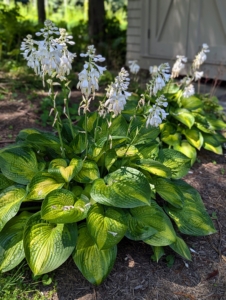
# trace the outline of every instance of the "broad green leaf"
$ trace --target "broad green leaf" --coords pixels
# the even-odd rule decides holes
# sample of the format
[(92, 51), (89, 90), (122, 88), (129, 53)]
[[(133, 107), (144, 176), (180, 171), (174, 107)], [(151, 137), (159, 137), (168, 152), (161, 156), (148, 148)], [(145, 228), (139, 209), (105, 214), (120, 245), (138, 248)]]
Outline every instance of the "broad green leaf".
[(194, 125), (195, 119), (191, 113), (190, 114), (189, 110), (182, 108), (178, 108), (175, 110), (171, 109), (169, 114), (179, 121), (185, 125), (189, 128), (190, 128)]
[[(88, 117), (87, 115), (87, 131), (90, 132), (93, 130), (95, 122), (97, 118), (97, 112), (91, 112), (93, 113), (89, 113)], [(83, 128), (86, 128), (85, 125), (85, 121), (83, 124)]]
[(188, 247), (184, 241), (184, 240), (177, 236), (176, 241), (168, 246), (170, 246), (170, 248), (171, 248), (180, 255), (184, 258), (188, 260), (191, 260), (191, 255), (190, 251)]
[(115, 246), (109, 249), (101, 250), (99, 249), (93, 239), (90, 235), (87, 228), (84, 225), (80, 227), (79, 232), (76, 248), (73, 254), (73, 258), (76, 265), (86, 279), (91, 283), (97, 285), (101, 284), (103, 280), (107, 277), (113, 267), (116, 258), (117, 252), (117, 247)]
[(123, 157), (132, 157), (137, 156), (138, 152), (138, 150), (135, 146), (131, 145), (132, 146), (128, 145), (126, 145), (119, 148), (116, 148), (115, 150), (118, 157), (122, 158)]
[[(162, 215), (162, 216), (164, 219), (164, 228), (160, 231), (158, 232), (146, 239), (143, 239), (144, 242), (152, 246), (166, 246), (171, 244), (175, 242), (176, 240), (176, 234), (174, 230), (173, 226), (169, 218), (162, 209), (162, 208), (158, 206), (158, 210), (161, 211)], [(153, 201), (152, 204), (153, 206)]]
[(163, 90), (164, 94), (166, 93), (167, 94), (174, 94), (178, 92), (180, 88), (179, 85), (171, 82), (172, 83), (169, 83), (165, 86)]
[(2, 190), (14, 184), (14, 182), (9, 179), (2, 174), (0, 174), (0, 190)]
[(27, 147), (15, 146), (17, 147), (6, 149), (0, 152), (0, 167), (3, 174), (5, 176), (9, 179), (17, 183), (24, 184), (28, 184), (34, 176), (39, 170), (37, 161), (35, 153), (29, 148)]
[(164, 200), (168, 202), (174, 206), (178, 208), (182, 208), (184, 199), (183, 194), (180, 189), (177, 185), (177, 181), (172, 181), (169, 179), (156, 177), (154, 180), (154, 183), (156, 191)]
[(226, 143), (226, 137), (220, 133), (218, 132), (214, 134), (214, 136), (218, 141), (220, 144)]
[(114, 118), (110, 127), (110, 135), (113, 136), (127, 136), (128, 125), (123, 115), (119, 115), (115, 118)]
[(158, 159), (162, 164), (171, 169), (172, 177), (172, 178), (177, 179), (178, 179), (186, 175), (188, 172), (190, 168), (190, 158), (189, 158), (180, 152), (173, 149), (163, 149), (159, 151), (159, 155)]
[(192, 146), (191, 145), (187, 140), (182, 140), (180, 145), (175, 146), (174, 149), (182, 153), (187, 156), (187, 157), (191, 159), (191, 165), (193, 165), (196, 160), (197, 156), (197, 152), (195, 148)]
[(152, 174), (162, 177), (169, 178), (171, 177), (171, 169), (167, 167), (161, 163), (157, 161), (155, 161), (151, 159), (142, 159), (136, 161), (131, 165), (142, 169), (143, 169), (147, 171)]
[(78, 133), (70, 144), (70, 146), (72, 149), (74, 153), (75, 154), (79, 154), (83, 152), (86, 148), (85, 137), (85, 131), (80, 130), (82, 131), (78, 132)]
[(79, 173), (75, 175), (74, 180), (81, 183), (90, 183), (94, 181), (95, 180), (100, 177), (99, 170), (98, 166), (97, 165), (94, 161), (89, 161), (87, 160), (83, 162), (83, 164), (82, 168)]
[(24, 188), (15, 186), (11, 186), (1, 191), (0, 196), (0, 231), (1, 231), (7, 222), (16, 215), (20, 207), (20, 206), (26, 195), (26, 192)]
[(211, 151), (217, 154), (223, 154), (223, 150), (221, 144), (217, 138), (213, 135), (205, 133), (203, 133), (204, 141), (204, 143), (203, 147), (207, 150)]
[(51, 161), (49, 167), (48, 172), (52, 174), (59, 175), (67, 182), (70, 182), (73, 177), (82, 169), (83, 163), (82, 159), (80, 158), (73, 158), (68, 165), (66, 159), (59, 158)]
[(126, 237), (133, 240), (140, 240), (145, 239), (158, 232), (164, 230), (165, 226), (165, 220), (167, 217), (163, 210), (158, 206), (156, 202), (152, 200), (151, 202), (151, 206), (146, 206), (131, 208), (127, 217), (128, 219), (128, 229), (126, 233)]
[(208, 123), (210, 124), (212, 129), (217, 130), (221, 130), (226, 128), (226, 124), (223, 120), (215, 118), (208, 116), (207, 119)]
[(112, 149), (108, 151), (107, 152), (105, 156), (105, 166), (109, 172), (110, 169), (116, 161), (117, 161), (118, 157), (116, 153), (115, 149)]
[(70, 224), (59, 224), (49, 223), (41, 219), (41, 215), (40, 212), (36, 213), (27, 221), (24, 232), (24, 239), (23, 239), (25, 254), (28, 264), (35, 276), (47, 273), (53, 271), (66, 261), (71, 254), (75, 247), (77, 238), (77, 227), (76, 223)]
[(92, 160), (96, 162), (97, 162), (104, 153), (103, 147), (98, 147), (93, 144), (91, 144), (88, 150), (87, 158), (90, 160)]
[(199, 114), (201, 113), (192, 112), (192, 113), (195, 118), (195, 126), (200, 130), (203, 132), (208, 133), (214, 133), (214, 131), (215, 130), (211, 129), (210, 125), (207, 120), (205, 115)]
[(135, 169), (128, 167), (122, 167), (114, 172), (113, 172), (108, 175), (103, 179), (97, 179), (94, 183), (91, 192), (91, 197), (97, 202), (108, 206), (112, 206), (124, 208), (130, 208), (140, 206), (147, 204), (149, 205), (151, 191), (150, 190), (149, 182), (148, 181), (143, 173)]
[(156, 262), (158, 262), (163, 255), (165, 255), (164, 248), (161, 246), (152, 246), (153, 253), (154, 251), (153, 257)]
[(196, 110), (198, 108), (202, 108), (203, 106), (203, 101), (198, 98), (199, 97), (192, 95), (194, 96), (192, 96), (188, 98), (183, 98), (181, 99), (181, 103), (183, 107), (184, 108), (190, 110)]
[(186, 138), (190, 144), (199, 150), (200, 150), (202, 146), (204, 141), (202, 133), (198, 130), (194, 128), (190, 129), (185, 129), (183, 132), (186, 137)]
[(177, 131), (177, 127), (173, 124), (167, 122), (163, 124), (162, 123), (160, 127), (161, 133), (161, 140), (167, 144), (171, 146), (174, 146), (179, 144), (181, 139), (181, 134)]
[(56, 189), (58, 189), (62, 188), (65, 183), (66, 182), (59, 182), (59, 179), (55, 176), (49, 173), (45, 172), (39, 172), (32, 180), (28, 186), (28, 191), (27, 200), (40, 200), (45, 198), (47, 194)]
[(18, 216), (14, 217), (8, 222), (0, 233), (0, 272), (6, 272), (12, 269), (18, 265), (25, 257), (23, 245), (23, 235), (24, 227), (28, 219), (32, 214), (27, 212), (23, 212)]
[(46, 220), (52, 223), (72, 223), (80, 221), (86, 218), (87, 213), (90, 207), (88, 199), (85, 197), (81, 197), (76, 201), (74, 193), (64, 189), (59, 190), (55, 190), (49, 193), (44, 200), (42, 204), (41, 213), (42, 219)]
[(32, 134), (40, 134), (41, 132), (40, 130), (32, 128), (27, 128), (22, 130), (21, 130), (17, 136), (16, 138), (16, 142), (25, 141), (26, 141), (27, 137)]
[(88, 213), (87, 220), (87, 226), (89, 233), (95, 241), (99, 249), (108, 249), (119, 243), (119, 242), (124, 236), (127, 229), (127, 225), (126, 218), (125, 214), (123, 210), (119, 208), (105, 207), (102, 205), (97, 203), (92, 206)]
[(152, 143), (141, 144), (136, 146), (139, 152), (139, 157), (142, 159), (156, 159), (158, 157), (159, 149), (159, 143), (157, 142), (150, 142)]
[(173, 219), (177, 226), (180, 231), (185, 234), (197, 236), (202, 236), (214, 233), (216, 232), (211, 219), (207, 213), (201, 198), (198, 192), (188, 184), (181, 180), (177, 181), (178, 186), (180, 183), (180, 189), (184, 196), (184, 204), (182, 210), (168, 204), (165, 209), (169, 216)]

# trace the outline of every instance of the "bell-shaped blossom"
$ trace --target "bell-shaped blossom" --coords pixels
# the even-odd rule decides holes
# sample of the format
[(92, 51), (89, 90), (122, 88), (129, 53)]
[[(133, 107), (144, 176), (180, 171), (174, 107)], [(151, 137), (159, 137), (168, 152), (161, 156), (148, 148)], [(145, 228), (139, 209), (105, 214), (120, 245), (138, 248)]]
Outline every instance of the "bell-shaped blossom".
[(88, 99), (89, 98), (91, 94), (95, 94), (95, 91), (99, 89), (99, 78), (103, 73), (106, 69), (106, 67), (102, 67), (96, 64), (96, 62), (102, 62), (106, 59), (100, 55), (95, 55), (96, 50), (93, 45), (89, 46), (88, 47), (87, 53), (81, 53), (80, 56), (83, 57), (88, 57), (89, 61), (84, 63), (83, 71), (82, 71), (78, 74), (79, 80), (79, 81), (76, 87), (81, 89), (82, 94), (84, 94), (86, 99)]
[[(130, 79), (128, 77), (129, 75), (127, 71), (123, 68), (122, 68), (119, 74), (115, 79), (114, 83), (111, 83), (107, 89), (107, 94), (106, 92), (107, 100), (104, 105), (108, 110), (109, 112), (113, 112), (113, 117), (114, 117), (121, 113), (121, 112), (124, 108), (125, 107), (127, 98), (132, 94), (126, 91), (128, 88)], [(100, 115), (102, 114), (100, 111)]]
[(140, 68), (140, 67), (137, 62), (137, 60), (133, 60), (131, 61), (132, 60), (128, 61), (130, 72), (133, 74), (137, 74), (139, 72)]
[(183, 95), (184, 98), (188, 98), (193, 95), (194, 95), (195, 91), (193, 84), (190, 84), (184, 88)]
[(187, 62), (187, 58), (184, 56), (177, 55), (177, 59), (174, 65), (173, 64), (172, 73), (171, 77), (174, 78), (178, 77), (181, 71), (184, 67), (186, 62)]
[(166, 84), (169, 81), (170, 77), (169, 71), (170, 67), (168, 63), (164, 63), (157, 67), (157, 66), (150, 67), (149, 70), (152, 77), (152, 79), (148, 85), (147, 83), (147, 88), (150, 94), (150, 96), (154, 95), (155, 96), (157, 95), (158, 91), (162, 90), (162, 89)]
[(194, 73), (194, 80), (196, 81), (202, 78), (203, 76), (203, 71), (200, 72), (196, 71)]
[(158, 98), (157, 98), (156, 102), (153, 106), (153, 107), (149, 109), (149, 114), (146, 123), (146, 128), (149, 125), (156, 127), (158, 127), (162, 122), (162, 120), (166, 119), (166, 118), (168, 114), (161, 106), (166, 107), (168, 106), (168, 104), (167, 100), (164, 95), (162, 95)]
[(206, 53), (210, 52), (209, 47), (208, 45), (204, 43), (202, 46), (202, 50), (198, 53), (193, 62), (193, 68), (197, 70), (198, 68), (199, 70), (200, 65), (202, 65), (207, 58), (207, 57)]

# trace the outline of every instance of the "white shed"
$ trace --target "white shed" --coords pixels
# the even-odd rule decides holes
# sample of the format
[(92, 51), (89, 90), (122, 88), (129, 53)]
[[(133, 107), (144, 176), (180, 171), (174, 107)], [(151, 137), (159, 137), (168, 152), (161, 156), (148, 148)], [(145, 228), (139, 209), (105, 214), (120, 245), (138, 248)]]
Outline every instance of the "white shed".
[(128, 0), (128, 19), (127, 42), (127, 61), (137, 59), (142, 69), (147, 69), (152, 65), (157, 65), (164, 62), (169, 62), (172, 67), (177, 55), (183, 55), (187, 56), (190, 63), (205, 42), (210, 46), (210, 53), (208, 53), (206, 62), (201, 68), (204, 72), (206, 78), (217, 78), (222, 80), (226, 80), (226, 0)]

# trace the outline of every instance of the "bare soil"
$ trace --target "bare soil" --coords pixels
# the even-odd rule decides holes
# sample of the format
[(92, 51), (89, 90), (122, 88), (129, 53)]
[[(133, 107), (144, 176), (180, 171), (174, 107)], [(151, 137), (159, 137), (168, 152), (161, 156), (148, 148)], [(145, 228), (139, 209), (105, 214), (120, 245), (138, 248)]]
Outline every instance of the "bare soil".
[[(189, 247), (193, 249), (191, 262), (185, 261), (169, 249), (166, 249), (166, 255), (174, 255), (175, 263), (170, 267), (165, 257), (158, 263), (151, 261), (152, 250), (150, 246), (142, 242), (134, 242), (125, 238), (118, 244), (118, 253), (115, 265), (109, 276), (100, 287), (96, 287), (86, 281), (70, 258), (53, 274), (57, 284), (55, 293), (48, 299), (59, 300), (158, 300), (188, 299), (193, 300), (226, 300), (226, 152), (222, 155), (217, 155), (208, 151), (202, 150), (198, 155), (198, 159), (189, 173), (184, 179), (200, 192), (208, 212), (213, 219), (217, 233), (207, 237), (193, 237), (183, 236)], [(45, 94), (36, 94), (31, 100), (26, 92), (14, 91), (13, 93), (3, 93), (0, 103), (1, 116), (0, 121), (0, 147), (15, 141), (16, 136), (21, 129), (34, 127), (41, 128), (40, 122), (40, 100)], [(54, 287), (39, 287), (45, 295)], [(76, 101), (79, 92), (73, 92), (71, 101)], [(51, 130), (51, 127), (45, 129)]]

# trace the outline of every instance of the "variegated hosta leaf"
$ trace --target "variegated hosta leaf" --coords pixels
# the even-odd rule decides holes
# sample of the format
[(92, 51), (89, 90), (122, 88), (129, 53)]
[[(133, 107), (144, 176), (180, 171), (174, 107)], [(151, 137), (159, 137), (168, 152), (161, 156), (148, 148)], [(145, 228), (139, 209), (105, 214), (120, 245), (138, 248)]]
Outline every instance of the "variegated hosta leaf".
[(110, 127), (110, 134), (113, 136), (127, 136), (128, 126), (128, 125), (124, 117), (120, 113), (120, 115), (113, 119), (112, 124)]
[(116, 149), (112, 149), (108, 151), (107, 152), (105, 156), (105, 166), (107, 169), (109, 171), (113, 164), (117, 161), (118, 157), (115, 150)]
[(42, 204), (41, 213), (42, 219), (49, 221), (51, 223), (72, 223), (80, 221), (86, 218), (87, 213), (90, 207), (88, 198), (80, 196), (79, 200), (75, 200), (75, 194), (65, 189), (58, 189), (49, 193), (45, 198)]
[(177, 185), (177, 181), (172, 181), (168, 179), (156, 177), (155, 179), (154, 177), (154, 183), (156, 191), (164, 200), (168, 202), (174, 206), (178, 208), (182, 208), (183, 206), (184, 197), (183, 194), (180, 189)]
[(37, 161), (35, 153), (29, 148), (27, 147), (16, 146), (11, 148), (10, 148), (0, 151), (0, 167), (3, 174), (5, 176), (9, 179), (17, 183), (24, 184), (28, 184), (34, 176), (39, 170)]
[(85, 160), (83, 163), (82, 169), (75, 175), (74, 180), (81, 183), (90, 183), (94, 181), (96, 179), (100, 177), (99, 170), (98, 166), (97, 166), (96, 162), (92, 161)]
[(177, 179), (181, 178), (187, 174), (190, 168), (190, 158), (189, 158), (180, 152), (173, 149), (163, 149), (159, 151), (159, 155), (158, 159), (162, 164), (171, 169), (172, 177), (172, 178)]
[(202, 133), (197, 129), (193, 128), (191, 129), (187, 129), (183, 131), (184, 134), (189, 143), (199, 150), (200, 150), (203, 144), (204, 138), (203, 140), (203, 136)]
[(144, 242), (152, 246), (166, 246), (171, 244), (175, 242), (177, 237), (175, 231), (171, 222), (169, 218), (164, 212), (161, 207), (158, 206), (158, 210), (162, 212), (162, 216), (164, 217), (164, 229), (158, 232), (146, 239), (143, 239)]
[(126, 145), (122, 147), (116, 149), (116, 153), (118, 157), (132, 157), (137, 156), (138, 152), (138, 150), (135, 146), (131, 145), (132, 146)]
[(39, 172), (32, 180), (28, 186), (28, 191), (27, 200), (40, 200), (45, 198), (47, 194), (54, 190), (62, 188), (65, 183), (64, 181), (59, 182), (59, 178), (49, 173), (45, 172)]
[(47, 273), (52, 271), (57, 268), (66, 261), (71, 254), (75, 247), (77, 238), (77, 227), (76, 223), (70, 224), (57, 224), (51, 223), (51, 224), (46, 221), (41, 219), (41, 213), (39, 212), (32, 215), (26, 224), (24, 232), (24, 239), (23, 239), (25, 255), (29, 266), (34, 274), (35, 275), (39, 275)]
[(211, 125), (211, 129), (217, 130), (221, 130), (226, 128), (226, 124), (223, 120), (215, 118), (208, 116), (207, 119), (208, 123)]
[(195, 119), (189, 110), (182, 108), (178, 108), (174, 110), (172, 108), (170, 111), (170, 115), (172, 116), (179, 121), (185, 125), (189, 128), (190, 128), (194, 125)]
[(77, 243), (76, 248), (73, 254), (73, 258), (76, 265), (86, 279), (91, 283), (97, 285), (101, 284), (102, 282), (108, 275), (112, 269), (116, 258), (117, 252), (117, 246), (112, 246), (114, 247), (108, 249), (102, 250), (99, 249), (93, 239), (90, 235), (86, 226), (84, 225), (79, 228), (79, 234)]
[(108, 206), (112, 206), (124, 208), (130, 208), (140, 206), (147, 204), (149, 205), (150, 197), (151, 192), (149, 183), (144, 174), (137, 170), (129, 167), (122, 167), (114, 172), (113, 172), (108, 175), (103, 179), (99, 179), (94, 182), (91, 192), (91, 197), (97, 202)]
[(199, 193), (193, 188), (188, 184), (181, 180), (177, 182), (178, 186), (180, 183), (180, 189), (184, 196), (184, 201), (183, 208), (179, 209), (175, 207), (170, 205), (166, 206), (165, 210), (168, 214), (174, 221), (181, 232), (185, 234), (197, 236), (202, 236), (211, 234), (216, 232), (211, 219), (206, 211), (203, 203)]
[(199, 98), (195, 96), (192, 96), (187, 98), (183, 98), (181, 99), (181, 103), (183, 107), (184, 108), (190, 110), (196, 110), (198, 108), (202, 108), (203, 106), (203, 101), (199, 99)]
[(196, 160), (197, 156), (197, 152), (195, 148), (192, 146), (191, 145), (187, 140), (182, 140), (180, 145), (175, 146), (174, 149), (182, 153), (187, 156), (187, 157), (191, 159), (191, 165), (193, 165)]
[(169, 245), (172, 249), (184, 258), (188, 260), (191, 260), (191, 254), (189, 249), (187, 245), (184, 241), (184, 240), (177, 236), (176, 241), (173, 243)]
[(161, 135), (161, 140), (165, 143), (171, 146), (175, 146), (179, 144), (181, 139), (181, 134), (177, 131), (177, 127), (173, 124), (167, 122), (160, 125)]
[(155, 161), (151, 159), (142, 159), (136, 161), (131, 165), (142, 169), (143, 169), (147, 171), (152, 174), (162, 177), (169, 178), (171, 177), (171, 169), (165, 166), (161, 163), (157, 161)]
[(6, 272), (12, 269), (18, 265), (25, 257), (23, 245), (23, 235), (24, 227), (28, 219), (32, 214), (27, 212), (23, 212), (18, 216), (14, 217), (8, 222), (0, 233), (0, 272)]
[(105, 151), (104, 152), (103, 147), (98, 147), (93, 144), (91, 144), (88, 150), (88, 153), (87, 158), (90, 160), (92, 160), (96, 162), (99, 160), (104, 153)]
[(66, 182), (70, 182), (73, 177), (82, 169), (83, 163), (82, 159), (80, 158), (73, 158), (68, 165), (66, 159), (63, 159), (59, 158), (51, 161), (49, 167), (48, 172), (56, 175), (60, 175)]
[(159, 143), (157, 142), (152, 142), (147, 144), (147, 143), (142, 145), (142, 144), (136, 146), (139, 152), (139, 157), (142, 159), (156, 159), (158, 157), (159, 149)]
[(9, 179), (2, 174), (0, 174), (0, 190), (2, 190), (14, 184), (14, 182)]
[(220, 142), (219, 141), (214, 135), (203, 133), (204, 140), (204, 144), (203, 147), (207, 150), (211, 151), (217, 154), (223, 154), (223, 150)]
[(85, 131), (80, 131), (75, 137), (71, 143), (70, 144), (71, 148), (72, 148), (74, 153), (77, 154), (79, 154), (83, 152), (86, 148), (85, 135)]
[(21, 203), (24, 199), (26, 195), (26, 193), (25, 189), (20, 187), (15, 186), (11, 186), (1, 191), (0, 196), (0, 232), (2, 229), (8, 221), (16, 215), (20, 207)]
[(161, 246), (152, 246), (153, 251), (154, 253), (152, 259), (154, 256), (154, 259), (157, 263), (164, 254), (165, 256), (164, 248)]
[(119, 242), (124, 236), (127, 229), (127, 223), (126, 216), (123, 209), (117, 208), (107, 207), (100, 204), (96, 203), (91, 208), (88, 213), (87, 220), (87, 227), (90, 234), (95, 241), (99, 249), (106, 249), (110, 248), (119, 243)]

